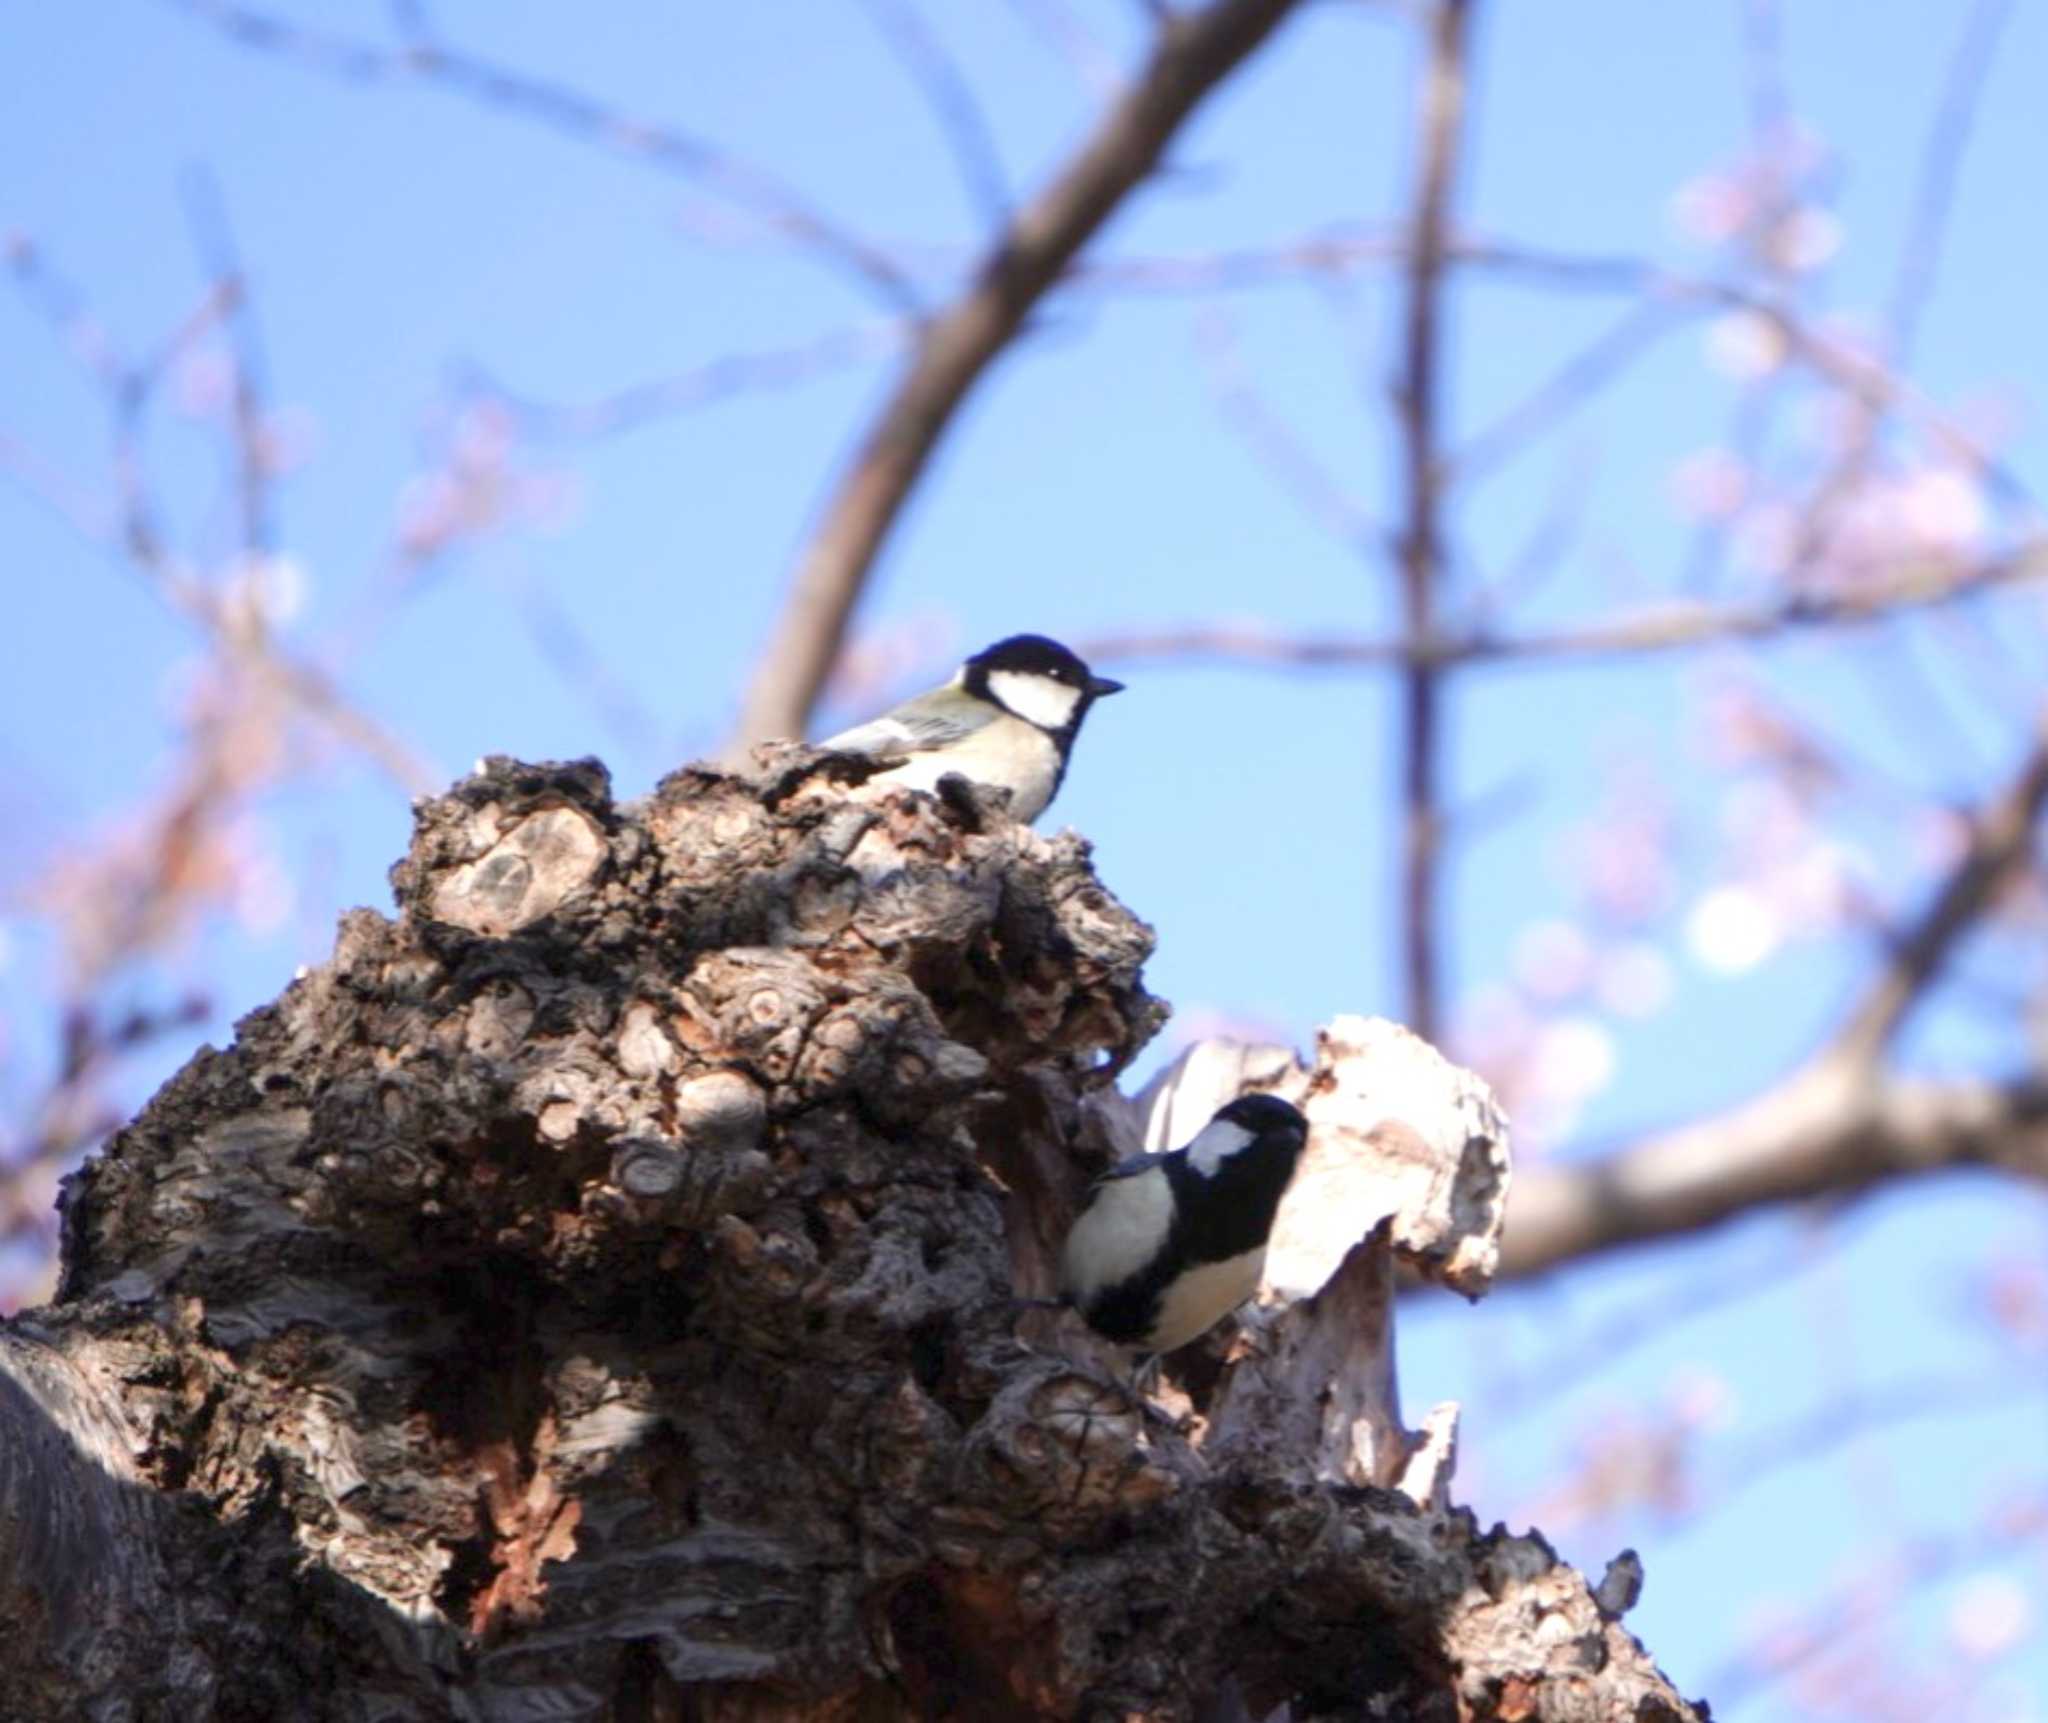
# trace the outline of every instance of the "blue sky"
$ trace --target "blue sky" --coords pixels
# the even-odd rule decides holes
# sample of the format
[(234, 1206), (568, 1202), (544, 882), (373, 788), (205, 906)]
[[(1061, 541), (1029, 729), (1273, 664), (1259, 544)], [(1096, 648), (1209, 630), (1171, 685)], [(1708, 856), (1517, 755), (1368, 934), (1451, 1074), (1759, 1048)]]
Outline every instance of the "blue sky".
[[(389, 553), (401, 499), (445, 439), (455, 381), (477, 370), (519, 396), (563, 404), (845, 330), (881, 341), (878, 308), (833, 270), (737, 218), (696, 185), (436, 87), (346, 80), (248, 50), (159, 0), (16, 9), (0, 65), (0, 228), (32, 239), (125, 348), (148, 350), (203, 290), (186, 203), (195, 170), (216, 184), (252, 284), (272, 397), (306, 456), (278, 490), (280, 540), (306, 580), (288, 635), (446, 777), (482, 753), (606, 757), (627, 794), (719, 739), (825, 484), (889, 375), (883, 356), (592, 441), (535, 436), (516, 455), (559, 493), (537, 522), (491, 536), (392, 598)], [(1337, 294), (1303, 282), (1210, 296), (1102, 292), (1064, 300), (973, 398), (891, 543), (859, 620), (935, 675), (960, 651), (1026, 626), (1075, 639), (1168, 623), (1243, 619), (1302, 633), (1385, 630), (1396, 615), (1387, 561), (1325, 532), (1250, 451), (1218, 396), (1220, 352), (1379, 524), (1395, 520), (1395, 448), (1385, 404), (1399, 307), (1382, 275)], [(1911, 905), (1928, 874), (1907, 809), (1982, 794), (2018, 756), (2041, 604), (2022, 592), (1960, 624), (1636, 664), (1480, 671), (1454, 692), (1449, 796), (1471, 816), (1450, 871), (1451, 1000), (1469, 1006), (1511, 973), (1531, 927), (1582, 923), (1585, 829), (1605, 797), (1663, 802), (1675, 833), (1669, 911), (1638, 931), (1676, 985), (1649, 1016), (1583, 1011), (1614, 1062), (1559, 1145), (1580, 1153), (1741, 1097), (1813, 1046), (1873, 960), (1861, 940), (1809, 937), (1736, 974), (1702, 963), (1685, 918), (1726, 876), (1734, 776), (1707, 741), (1716, 688), (1741, 674), (1875, 764), (1887, 789), (1829, 810), (1847, 868), (1886, 906)], [(1409, 1396), (1468, 1401), (1464, 1491), (1484, 1518), (1522, 1514), (1590, 1432), (1679, 1392), (1716, 1405), (1701, 1465), (1846, 1390), (2000, 1365), (1968, 1298), (1985, 1265), (2043, 1256), (2042, 1198), (1986, 1179), (1904, 1189), (1843, 1220), (1780, 1218), (1410, 1323)], [(1391, 808), (1399, 763), (1392, 690), (1378, 678), (1164, 664), (1118, 666), (1133, 692), (1100, 710), (1054, 815), (1096, 839), (1103, 878), (1161, 932), (1152, 985), (1183, 1011), (1263, 1020), (1301, 1039), (1335, 1011), (1398, 1011)], [(913, 251), (934, 294), (960, 276), (978, 216), (931, 114), (859, 5), (833, 0), (683, 9), (641, 0), (562, 9), (470, 1), (433, 10), (448, 40), (720, 141), (875, 238)], [(1481, 8), (1464, 226), (1548, 251), (1646, 256), (1678, 270), (1721, 266), (1674, 218), (1674, 193), (1740, 154), (1748, 94), (1739, 5), (1502, 4)], [(150, 793), (177, 752), (176, 707), (202, 643), (153, 596), (19, 485), (0, 485), (0, 563), (16, 608), (0, 645), (0, 804), (11, 829), (0, 1031), (6, 1093), (27, 1095), (45, 1070), (61, 958), (32, 893), (53, 863)], [(1634, 1507), (1559, 1538), (1588, 1567), (1634, 1542), (1651, 1570), (1637, 1629), (1688, 1691), (1697, 1691), (1769, 1601), (1814, 1601), (1905, 1528), (1969, 1523), (1998, 1492), (2039, 1486), (2048, 1411), (2038, 1393), (1965, 1416), (1908, 1421), (1779, 1469), (1685, 1529)], [(1198, 122), (1098, 255), (1204, 254), (1397, 215), (1407, 177), (1411, 42), (1388, 8), (1314, 5)], [(1562, 495), (1576, 496), (1569, 555), (1514, 610), (1526, 627), (1592, 617), (1675, 590), (1696, 533), (1672, 498), (1678, 464), (1726, 441), (1741, 395), (1699, 319), (1676, 330), (1596, 403), (1457, 502), (1455, 598), (1501, 579)], [(2048, 55), (2048, 16), (2015, 7), (1984, 94), (1913, 371), (1945, 412), (2014, 411), (2001, 455), (2021, 475), (2041, 473), (2038, 177), (2048, 125), (2026, 75)], [(1891, 291), (1925, 138), (1962, 12), (1890, 0), (1840, 7), (1788, 4), (1782, 64), (1792, 107), (1823, 145), (1840, 249), (1805, 290), (1824, 311), (1875, 320)], [(140, 1001), (195, 983), (215, 1001), (211, 1037), (325, 951), (340, 907), (387, 902), (382, 872), (406, 839), (405, 794), (344, 758), (260, 802), (251, 819), (290, 895), (217, 920), (127, 986)], [(1086, 126), (1100, 96), (1012, 4), (925, 7), (984, 104), (1014, 193), (1035, 186)], [(1458, 437), (1489, 424), (1627, 308), (1623, 298), (1472, 277), (1452, 292), (1449, 418)], [(80, 367), (20, 296), (0, 298), (0, 434), (81, 490), (105, 489), (105, 415)], [(1772, 1284), (1710, 1310), (1492, 1433), (1487, 1385), (1577, 1331), (1742, 1275)], [(149, 451), (181, 540), (203, 564), (226, 550), (219, 427), (165, 403)], [(2022, 1022), (1960, 1001), (1916, 1025), (1909, 1057), (1927, 1071), (1995, 1069), (2028, 1050)], [(2029, 1647), (1988, 1663), (1961, 1714), (2019, 1723), (2048, 1672), (2038, 1615)], [(1889, 1616), (1897, 1643), (1943, 1658), (1954, 1588), (1922, 1591)], [(277, 13), (373, 42), (390, 40), (383, 7), (330, 0)], [(1140, 7), (1072, 4), (1105, 61), (1128, 63)], [(1972, 973), (2013, 991), (2033, 981), (2030, 946), (1984, 941)], [(614, 696), (560, 669), (565, 618)], [(1987, 629), (2021, 666), (2002, 683), (1981, 668)], [(1776, 1688), (1730, 1715), (1809, 1716)], [(1798, 413), (1786, 412), (1776, 446), (1797, 461)], [(2044, 1607), (2041, 1554), (2015, 1573)], [(1845, 1229), (1811, 1272), (1776, 1277)], [(183, 1053), (136, 1070), (136, 1098)], [(1717, 595), (1764, 590), (1737, 566)]]

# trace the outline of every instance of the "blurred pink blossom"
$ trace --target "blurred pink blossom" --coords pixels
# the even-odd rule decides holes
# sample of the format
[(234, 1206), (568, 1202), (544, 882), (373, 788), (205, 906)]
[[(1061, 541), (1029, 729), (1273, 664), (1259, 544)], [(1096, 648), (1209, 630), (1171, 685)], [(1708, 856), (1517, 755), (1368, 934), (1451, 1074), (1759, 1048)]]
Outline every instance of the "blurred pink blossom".
[(1671, 999), (1675, 986), (1671, 963), (1659, 948), (1646, 942), (1632, 942), (1603, 956), (1597, 980), (1597, 997), (1603, 1008), (1619, 1017), (1644, 1019), (1660, 1011)]
[(1722, 521), (1734, 515), (1750, 497), (1751, 476), (1747, 467), (1732, 451), (1714, 446), (1685, 457), (1672, 472), (1672, 491), (1677, 505), (1688, 517)]
[(399, 550), (412, 563), (426, 562), (447, 552), (460, 541), (518, 525), (554, 531), (571, 519), (581, 500), (580, 485), (566, 473), (523, 466), (516, 458), (516, 420), (507, 407), (486, 397), (466, 401), (455, 414), (447, 434), (444, 463), (415, 475), (400, 490), (395, 531)]
[(1527, 926), (1516, 939), (1513, 956), (1514, 975), (1524, 990), (1540, 1000), (1563, 1000), (1584, 991), (1592, 976), (1594, 954), (1592, 944), (1582, 929), (1563, 919), (1553, 918)]
[(2007, 1574), (1982, 1574), (1961, 1585), (1950, 1607), (1948, 1618), (1950, 1640), (1962, 1655), (1982, 1661), (1997, 1658), (2024, 1641), (2033, 1630), (2033, 1602), (2027, 1590)]
[(1756, 381), (1773, 373), (1785, 362), (1790, 349), (1784, 329), (1774, 320), (1752, 311), (1740, 310), (1715, 319), (1708, 327), (1706, 338), (1708, 360), (1714, 369), (1742, 381)]

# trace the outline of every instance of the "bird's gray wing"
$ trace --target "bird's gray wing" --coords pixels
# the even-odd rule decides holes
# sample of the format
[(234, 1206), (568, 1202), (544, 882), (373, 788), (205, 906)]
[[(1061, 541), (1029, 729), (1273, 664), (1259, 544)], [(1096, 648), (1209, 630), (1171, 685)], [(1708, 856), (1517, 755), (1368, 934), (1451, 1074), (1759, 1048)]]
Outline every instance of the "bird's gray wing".
[(1130, 1156), (1114, 1165), (1099, 1175), (1093, 1182), (1094, 1186), (1140, 1175), (1163, 1165), (1176, 1151), (1159, 1151)]
[(872, 720), (826, 739), (820, 747), (881, 758), (900, 757), (949, 747), (1001, 715), (998, 709), (949, 686), (914, 698)]

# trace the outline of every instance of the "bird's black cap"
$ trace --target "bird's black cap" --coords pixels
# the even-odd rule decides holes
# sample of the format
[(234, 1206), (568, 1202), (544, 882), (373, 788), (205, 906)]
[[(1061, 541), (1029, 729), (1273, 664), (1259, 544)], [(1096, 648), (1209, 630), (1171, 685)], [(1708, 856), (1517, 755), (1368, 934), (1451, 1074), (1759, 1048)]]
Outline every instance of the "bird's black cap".
[(1086, 663), (1063, 644), (1040, 634), (1019, 634), (1002, 639), (972, 656), (967, 664), (984, 672), (1001, 671), (1040, 675), (1086, 692), (1092, 699), (1123, 690), (1123, 683), (1093, 675)]
[(1300, 1110), (1280, 1097), (1268, 1094), (1248, 1094), (1227, 1104), (1219, 1110), (1216, 1117), (1259, 1135), (1288, 1135), (1305, 1139), (1309, 1125)]

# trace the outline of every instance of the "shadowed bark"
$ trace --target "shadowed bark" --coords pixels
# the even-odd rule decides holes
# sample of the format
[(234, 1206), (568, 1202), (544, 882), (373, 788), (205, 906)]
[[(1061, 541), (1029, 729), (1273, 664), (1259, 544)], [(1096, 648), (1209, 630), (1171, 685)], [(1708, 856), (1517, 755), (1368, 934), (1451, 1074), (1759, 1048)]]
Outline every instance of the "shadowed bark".
[[(857, 764), (785, 746), (749, 775), (684, 770), (637, 806), (615, 806), (600, 766), (495, 763), (420, 810), (392, 919), (358, 910), (343, 920), (334, 956), (189, 1064), (68, 1188), (59, 1300), (0, 1334), (0, 1713), (12, 1718), (1145, 1718), (1676, 1719), (1694, 1716), (1573, 1569), (1447, 1504), (1448, 1422), (1412, 1439), (1397, 1428), (1385, 1290), (1390, 1249), (1475, 1291), (1491, 1270), (1506, 1147), (1491, 1104), (1412, 1036), (1341, 1019), (1305, 1076), (1330, 1192), (1370, 1175), (1375, 1143), (1408, 1169), (1402, 1195), (1357, 1209), (1354, 1249), (1320, 1236), (1325, 1267), (1177, 1362), (1182, 1429), (1138, 1415), (1065, 1320), (1020, 1323), (1013, 1294), (1042, 1286), (1067, 1213), (1130, 1123), (1108, 1085), (1165, 1017), (1140, 981), (1153, 936), (1096, 881), (1084, 841), (1022, 829), (974, 794), (850, 802), (833, 776)], [(1371, 1365), (1312, 1416), (1248, 1420), (1244, 1408), (1314, 1392), (1304, 1371)], [(1398, 1069), (1445, 1090), (1389, 1119), (1364, 1074)]]

